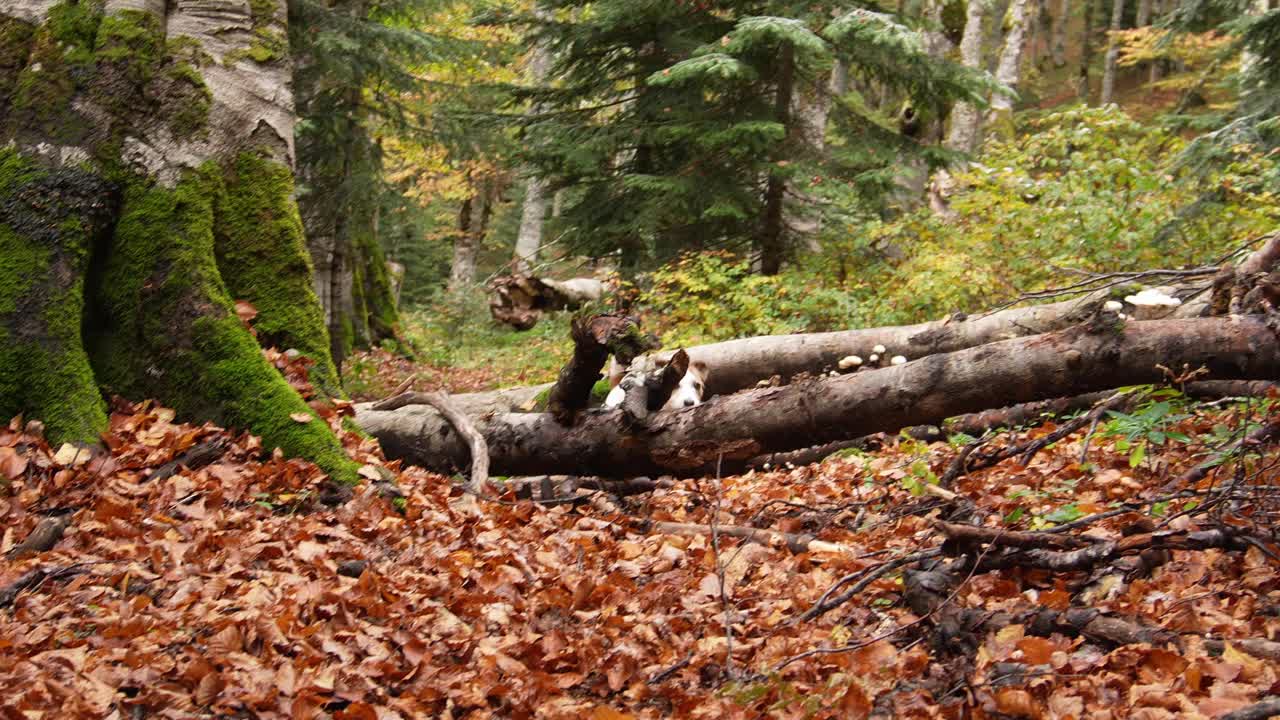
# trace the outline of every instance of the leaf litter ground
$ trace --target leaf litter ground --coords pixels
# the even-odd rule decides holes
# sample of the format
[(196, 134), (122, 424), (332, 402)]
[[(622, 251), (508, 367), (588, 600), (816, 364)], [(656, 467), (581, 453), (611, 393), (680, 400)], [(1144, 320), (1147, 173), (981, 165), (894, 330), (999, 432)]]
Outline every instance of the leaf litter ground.
[[(1108, 437), (1093, 436), (1082, 467), (1083, 431), (1039, 452), (1025, 468), (1014, 459), (960, 478), (952, 501), (921, 490), (957, 456), (956, 447), (889, 438), (881, 449), (796, 468), (690, 481), (626, 499), (544, 507), (506, 495), (496, 502), (463, 495), (447, 478), (382, 460), (374, 443), (347, 432), (343, 442), (359, 461), (393, 471), (404, 501), (392, 501), (372, 482), (338, 498), (314, 465), (264, 453), (255, 437), (180, 423), (164, 408), (117, 402), (105, 440), (111, 452), (94, 456), (50, 447), (15, 422), (0, 434), (2, 588), (43, 569), (42, 580), (13, 594), (0, 613), (0, 705), (5, 718), (140, 717), (378, 718), (941, 717), (1120, 718), (1218, 717), (1280, 692), (1280, 662), (1241, 651), (1231, 640), (1277, 638), (1280, 584), (1270, 540), (1241, 549), (1172, 550), (1148, 572), (1054, 572), (1016, 567), (967, 574), (943, 604), (994, 615), (1026, 608), (1088, 607), (1174, 633), (1170, 642), (1121, 644), (1015, 623), (971, 634), (910, 609), (900, 569), (883, 575), (844, 603), (812, 620), (800, 619), (838, 580), (913, 552), (945, 546), (935, 521), (961, 519), (996, 528), (1036, 530), (1161, 493), (1160, 487), (1203, 460), (1204, 442), (1168, 446), (1137, 464)], [(1115, 515), (1074, 532), (1114, 541), (1135, 528), (1186, 533), (1225, 522), (1269, 527), (1277, 457), (1264, 455), (1208, 473), (1202, 489), (1242, 479), (1256, 492), (1211, 515), (1179, 499)], [(719, 531), (729, 526), (767, 529), (825, 540), (822, 551), (794, 552), (781, 542), (750, 542)], [(152, 480), (156, 468), (216, 437), (228, 448), (213, 464)], [(52, 550), (21, 557), (12, 552), (39, 522), (64, 512), (68, 528)], [(1239, 421), (1238, 410), (1203, 409), (1180, 420), (1176, 429), (1194, 438)], [(656, 521), (716, 526), (717, 532), (669, 535), (651, 530)], [(1015, 442), (1049, 433), (1051, 422), (996, 441)]]

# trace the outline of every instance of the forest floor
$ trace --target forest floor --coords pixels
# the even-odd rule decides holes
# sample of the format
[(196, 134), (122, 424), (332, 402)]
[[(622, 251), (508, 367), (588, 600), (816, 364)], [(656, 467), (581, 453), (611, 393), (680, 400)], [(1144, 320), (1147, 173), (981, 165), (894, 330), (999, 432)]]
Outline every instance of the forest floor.
[[(1189, 469), (1224, 452), (1246, 427), (1275, 412), (1274, 401), (1209, 407), (1166, 397), (1067, 437), (1021, 462), (1017, 457), (955, 479), (952, 498), (931, 489), (971, 439), (932, 443), (887, 436), (875, 452), (846, 452), (814, 465), (668, 484), (649, 494), (544, 507), (495, 488), (478, 500), (444, 477), (382, 460), (374, 442), (344, 432), (344, 442), (371, 481), (391, 469), (402, 498), (377, 481), (337, 494), (309, 463), (263, 455), (257, 439), (211, 427), (178, 424), (167, 409), (115, 402), (105, 455), (49, 447), (15, 423), (0, 432), (0, 481), (5, 483), (0, 575), (0, 709), (4, 717), (513, 718), (929, 717), (1126, 718), (1219, 717), (1280, 690), (1280, 654), (1266, 640), (1280, 637), (1280, 575), (1269, 543), (1188, 549), (1215, 532), (1240, 533), (1275, 519), (1278, 453), (1230, 459), (1174, 499), (1166, 487)], [(950, 558), (967, 549), (944, 539), (942, 520), (991, 528), (998, 538), (977, 554), (995, 569), (968, 570), (924, 604), (933, 575), (885, 565), (914, 553)], [(1060, 548), (1122, 547), (1074, 572), (1032, 568)], [(185, 452), (218, 439), (226, 450), (197, 469), (158, 470)], [(1127, 641), (1089, 625), (1093, 610), (1147, 634), (1147, 642)], [(24, 540), (40, 525), (67, 525), (52, 549), (30, 553)], [(1042, 437), (1057, 426), (1050, 421), (997, 435), (991, 448)], [(732, 529), (752, 528), (825, 541), (789, 547), (775, 534), (733, 538)], [(816, 603), (859, 585), (851, 598), (812, 618), (806, 614)], [(1038, 551), (1008, 546), (998, 536), (1035, 533)], [(1090, 611), (1056, 624), (1042, 619), (1074, 609)], [(658, 521), (703, 527), (662, 533)]]

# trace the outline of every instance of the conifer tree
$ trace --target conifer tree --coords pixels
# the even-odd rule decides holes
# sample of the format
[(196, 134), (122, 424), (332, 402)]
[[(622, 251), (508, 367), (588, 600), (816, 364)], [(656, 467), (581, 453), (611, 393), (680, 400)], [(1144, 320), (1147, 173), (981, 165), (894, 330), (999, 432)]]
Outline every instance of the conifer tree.
[(893, 164), (906, 155), (920, 155), (934, 167), (949, 159), (946, 151), (917, 142), (911, 125), (872, 107), (856, 90), (830, 100), (828, 146), (819, 153), (792, 115), (796, 97), (830, 94), (832, 64), (842, 62), (852, 77), (890, 89), (908, 101), (913, 117), (939, 118), (956, 99), (981, 104), (995, 84), (987, 75), (929, 55), (921, 35), (890, 15), (833, 2), (806, 3), (725, 1), (608, 0), (592, 3), (558, 0), (547, 5), (556, 12), (552, 21), (519, 18), (535, 27), (533, 37), (553, 48), (555, 84), (526, 91), (522, 97), (546, 109), (522, 123), (523, 141), (530, 159), (555, 188), (565, 188), (567, 197), (558, 227), (572, 248), (598, 256), (617, 252), (624, 274), (687, 249), (722, 247), (755, 250), (763, 273), (776, 273), (793, 246), (782, 208), (792, 186), (835, 180), (854, 184), (869, 201), (892, 186)]

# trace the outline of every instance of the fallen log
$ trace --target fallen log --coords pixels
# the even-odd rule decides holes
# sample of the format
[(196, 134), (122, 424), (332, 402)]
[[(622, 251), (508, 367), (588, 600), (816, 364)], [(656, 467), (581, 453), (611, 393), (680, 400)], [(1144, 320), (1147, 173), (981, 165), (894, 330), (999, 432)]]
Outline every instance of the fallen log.
[(535, 326), (544, 311), (551, 310), (576, 309), (588, 302), (600, 300), (606, 291), (603, 281), (592, 278), (575, 278), (563, 281), (520, 275), (510, 275), (496, 278), (488, 283), (491, 291), (490, 306), (491, 315), (496, 321), (509, 325), (518, 330), (526, 330)]
[[(646, 435), (625, 435), (616, 410), (590, 410), (577, 427), (563, 428), (547, 414), (494, 414), (477, 422), (489, 444), (494, 472), (515, 475), (562, 473), (590, 475), (700, 475), (713, 470), (718, 460), (744, 460), (768, 452), (778, 452), (915, 425), (936, 424), (948, 417), (1002, 405), (1160, 381), (1164, 375), (1155, 365), (1205, 367), (1214, 379), (1273, 379), (1280, 371), (1280, 344), (1265, 321), (1257, 317), (1118, 322), (1092, 331), (1086, 326), (931, 356), (899, 366), (743, 392), (679, 411), (662, 411), (651, 418)], [(388, 456), (431, 468), (445, 469), (465, 463), (466, 451), (456, 434), (411, 415), (371, 411), (359, 412), (356, 420), (380, 441)]]
[(468, 486), (473, 493), (481, 493), (489, 477), (489, 454), (485, 438), (475, 427), (468, 416), (461, 412), (452, 402), (447, 394), (437, 391), (428, 393), (406, 392), (375, 404), (375, 408), (389, 412), (413, 403), (430, 406), (442, 415), (450, 424), (453, 430), (466, 442), (471, 463), (471, 471)]
[[(885, 345), (889, 354), (901, 354), (910, 359), (968, 348), (992, 342), (1064, 329), (1094, 316), (1109, 296), (1103, 293), (1050, 304), (1002, 310), (980, 316), (954, 315), (945, 319), (912, 325), (817, 333), (753, 337), (687, 348), (691, 362), (705, 362), (710, 369), (704, 396), (725, 395), (751, 388), (775, 375), (788, 380), (802, 374), (816, 375), (839, 364), (839, 360), (851, 354), (868, 355), (877, 344)], [(461, 411), (473, 417), (489, 413), (530, 412), (554, 383), (456, 395), (452, 398)], [(413, 424), (429, 435), (447, 431), (447, 422), (431, 409), (419, 406), (402, 410), (406, 424)], [(675, 351), (658, 354), (659, 361), (668, 362)], [(356, 404), (357, 413), (369, 410), (372, 403)]]
[[(877, 345), (885, 346), (884, 358), (901, 355), (911, 360), (935, 354), (946, 353), (999, 341), (1060, 330), (1090, 319), (1110, 297), (1107, 293), (1096, 293), (1085, 297), (1049, 304), (1007, 309), (979, 315), (954, 314), (944, 319), (911, 325), (800, 334), (752, 337), (687, 348), (691, 362), (705, 362), (710, 369), (706, 390), (708, 395), (723, 395), (753, 387), (762, 380), (778, 374), (785, 380), (804, 373), (812, 374), (837, 367), (841, 359), (851, 355), (869, 357)], [(670, 352), (658, 355), (660, 361), (665, 361)]]
[[(945, 440), (948, 435), (962, 433), (975, 437), (997, 428), (1011, 428), (1034, 423), (1038, 424), (1047, 416), (1056, 416), (1089, 409), (1114, 394), (1114, 389), (1080, 395), (1032, 402), (946, 418), (941, 427), (926, 425), (907, 428), (902, 431), (916, 439), (930, 441)], [(799, 450), (761, 455), (746, 462), (748, 468), (765, 469), (807, 465), (821, 461), (835, 453), (852, 448), (866, 451), (878, 448), (884, 436), (871, 435), (849, 440), (838, 441)], [(1219, 400), (1224, 398), (1263, 397), (1278, 386), (1273, 381), (1219, 380), (1190, 382), (1181, 389), (1187, 396), (1199, 400)]]
[(1260, 702), (1238, 709), (1221, 716), (1221, 720), (1263, 720), (1280, 716), (1280, 698), (1271, 698)]

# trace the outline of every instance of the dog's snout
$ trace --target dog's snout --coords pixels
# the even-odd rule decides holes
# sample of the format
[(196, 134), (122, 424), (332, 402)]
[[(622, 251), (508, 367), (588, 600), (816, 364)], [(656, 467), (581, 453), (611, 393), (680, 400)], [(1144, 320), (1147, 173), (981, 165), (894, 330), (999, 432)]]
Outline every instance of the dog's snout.
[(692, 398), (685, 398), (683, 401), (683, 407), (691, 407), (697, 404), (696, 400)]

